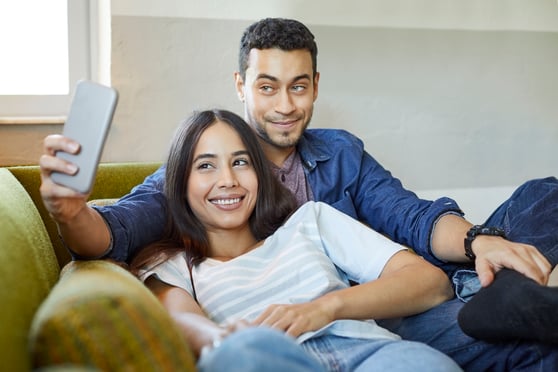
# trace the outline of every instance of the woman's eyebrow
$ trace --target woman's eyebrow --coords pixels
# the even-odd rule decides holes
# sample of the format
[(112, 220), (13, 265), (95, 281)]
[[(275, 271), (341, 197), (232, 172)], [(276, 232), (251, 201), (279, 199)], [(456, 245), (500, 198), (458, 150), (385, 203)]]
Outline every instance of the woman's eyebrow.
[[(194, 161), (197, 161), (201, 159), (212, 159), (217, 158), (217, 155), (212, 153), (204, 153), (197, 155), (194, 159)], [(247, 155), (249, 155), (249, 152), (246, 150), (239, 150), (231, 153), (232, 156)]]
[(233, 156), (244, 155), (249, 155), (248, 151), (246, 150), (239, 150), (232, 153)]
[(208, 153), (204, 153), (197, 155), (194, 159), (194, 161), (197, 161), (201, 159), (216, 158), (217, 156), (216, 154)]

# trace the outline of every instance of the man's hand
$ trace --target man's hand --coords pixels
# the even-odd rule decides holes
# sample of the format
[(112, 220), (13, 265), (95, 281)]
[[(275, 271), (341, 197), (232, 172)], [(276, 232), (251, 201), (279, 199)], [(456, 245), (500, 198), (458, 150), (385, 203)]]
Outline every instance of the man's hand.
[[(492, 283), (495, 273), (504, 268), (512, 269), (534, 280), (541, 285), (547, 284), (551, 270), (551, 265), (541, 253), (534, 246), (527, 244), (512, 242), (498, 236), (482, 235), (477, 235), (472, 244), (471, 248), (476, 256), (475, 265), (482, 286), (486, 287)], [(449, 214), (440, 218), (433, 232), (432, 246), (433, 252), (438, 259), (451, 262), (467, 262), (464, 249), (464, 239), (472, 224), (459, 216)]]
[(63, 151), (72, 154), (78, 153), (80, 148), (79, 144), (61, 135), (48, 135), (43, 142), (43, 154), (39, 161), (41, 180), (40, 192), (45, 206), (53, 218), (60, 223), (66, 223), (75, 217), (82, 209), (86, 207), (86, 201), (88, 196), (66, 187), (56, 184), (51, 177), (52, 172), (58, 172), (72, 175), (78, 171), (76, 165), (55, 156), (56, 152)]
[(543, 285), (547, 284), (552, 267), (548, 261), (534, 246), (526, 244), (512, 242), (500, 237), (480, 235), (475, 238), (472, 244), (473, 251), (477, 257), (475, 263), (477, 273), (482, 286), (485, 287), (491, 284), (494, 278), (495, 273), (503, 268), (513, 269)]
[(86, 204), (89, 196), (55, 183), (52, 179), (52, 172), (59, 172), (71, 175), (78, 171), (76, 165), (55, 156), (56, 152), (63, 151), (72, 154), (79, 153), (80, 145), (66, 137), (59, 135), (49, 135), (43, 141), (44, 152), (39, 161), (41, 180), (40, 193), (46, 208), (57, 224), (60, 235), (70, 249), (81, 256), (94, 258), (105, 254), (110, 247), (111, 235), (109, 228), (100, 214)]

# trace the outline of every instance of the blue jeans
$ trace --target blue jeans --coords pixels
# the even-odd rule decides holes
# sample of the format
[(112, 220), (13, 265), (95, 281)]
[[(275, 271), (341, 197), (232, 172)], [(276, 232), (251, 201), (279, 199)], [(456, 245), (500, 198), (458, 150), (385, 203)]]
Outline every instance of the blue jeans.
[(457, 314), (464, 303), (458, 299), (452, 299), (426, 312), (410, 317), (396, 320), (377, 322), (381, 325), (400, 335), (405, 339), (423, 342), (451, 357), (466, 371), (503, 371), (558, 371), (558, 348), (554, 345), (547, 345), (530, 342), (490, 343), (472, 338), (463, 333), (457, 323)]
[(554, 267), (558, 262), (558, 181), (554, 176), (542, 179), (538, 179), (527, 182), (518, 188), (510, 198), (505, 202), (490, 216), (485, 224), (491, 226), (498, 226), (503, 228), (510, 240), (535, 245)]
[[(558, 265), (558, 180), (554, 177), (546, 177), (548, 178), (530, 180), (522, 185), (503, 203), (493, 212), (483, 225), (500, 227), (504, 230), (509, 240), (534, 245), (545, 256), (552, 266)], [(439, 265), (451, 278), (457, 270), (468, 269), (474, 269), (473, 265), (453, 264)]]
[(201, 372), (259, 372), (263, 371), (270, 372), (312, 372), (325, 371), (323, 367), (297, 344), (294, 339), (278, 331), (263, 327), (254, 327), (236, 332), (225, 338), (218, 347), (205, 354), (198, 360), (197, 369)]
[(389, 371), (393, 372), (404, 371), (417, 371), (442, 372), (461, 371), (461, 369), (453, 360), (442, 353), (422, 343), (406, 341), (381, 339), (364, 339), (348, 338), (331, 335), (326, 335), (308, 340), (301, 345), (304, 349), (321, 363), (327, 371), (336, 372), (351, 371), (358, 372)]
[[(464, 334), (457, 323), (457, 315), (464, 303), (456, 298), (423, 313), (408, 318), (378, 322), (383, 326), (400, 335), (405, 339), (423, 342), (449, 355), (465, 370), (478, 371), (505, 371), (514, 370), (537, 371), (558, 370), (558, 347), (531, 342), (519, 342), (494, 344), (474, 339)], [(501, 205), (487, 220), (486, 225), (502, 227), (510, 240), (531, 244), (537, 247), (552, 265), (556, 265), (558, 258), (558, 180), (552, 177), (530, 181), (519, 187), (508, 200)], [(467, 280), (465, 287), (471, 289), (472, 276), (464, 275), (460, 278), (454, 275), (459, 270), (474, 270), (473, 266), (448, 264), (442, 267), (454, 280)], [(459, 283), (454, 283), (459, 290)]]
[(200, 372), (225, 371), (254, 372), (267, 371), (276, 372), (337, 371), (416, 371), (449, 372), (462, 370), (450, 358), (424, 344), (406, 341), (354, 339), (327, 335), (308, 340), (301, 345), (297, 344), (294, 339), (278, 331), (262, 327), (255, 327), (236, 332), (226, 338), (218, 347), (206, 354), (198, 362), (197, 367)]

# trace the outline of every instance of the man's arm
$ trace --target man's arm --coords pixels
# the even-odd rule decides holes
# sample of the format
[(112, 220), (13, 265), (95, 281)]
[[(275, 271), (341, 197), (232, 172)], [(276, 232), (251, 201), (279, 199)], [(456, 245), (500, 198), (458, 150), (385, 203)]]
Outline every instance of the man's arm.
[[(436, 265), (440, 265), (444, 262), (466, 262), (463, 243), (467, 232), (472, 225), (460, 216), (462, 212), (453, 199), (443, 198), (433, 201), (422, 200), (413, 193), (405, 189), (399, 180), (394, 177), (360, 146), (359, 140), (353, 146), (344, 148), (344, 157), (348, 163), (354, 163), (354, 167), (343, 167), (343, 173), (354, 168), (358, 173), (357, 177), (347, 177), (342, 173), (337, 177), (341, 179), (358, 180), (358, 182), (348, 181), (342, 183), (354, 199), (354, 206), (358, 219), (362, 219), (378, 231), (386, 234), (396, 241), (413, 248), (417, 253)], [(477, 236), (472, 247), (477, 257), (475, 264), (482, 285), (486, 286), (492, 282), (495, 272), (504, 267), (514, 269), (542, 284), (547, 283), (551, 268), (548, 262), (534, 246), (512, 242), (499, 237)]]
[[(448, 213), (463, 214), (456, 202), (448, 198), (441, 198), (434, 201), (422, 200), (414, 193), (404, 188), (400, 180), (395, 177), (365, 150), (362, 141), (348, 132), (337, 130), (309, 130), (301, 142), (301, 155), (305, 162), (315, 163), (315, 168), (309, 171), (307, 178), (316, 201), (322, 201), (351, 216), (365, 223), (377, 231), (388, 236), (395, 241), (408, 247), (412, 247), (417, 253), (436, 265), (443, 264), (430, 252), (431, 230), (439, 216)], [(318, 157), (312, 157), (314, 153), (326, 154), (327, 160), (317, 161)]]
[(57, 184), (52, 180), (51, 174), (55, 171), (73, 175), (77, 170), (75, 165), (55, 156), (56, 151), (64, 151), (73, 154), (79, 152), (79, 144), (65, 137), (58, 135), (52, 135), (45, 138), (44, 143), (44, 153), (39, 160), (41, 179), (40, 191), (45, 207), (58, 225), (61, 236), (68, 247), (80, 256), (92, 258), (102, 256), (110, 246), (110, 232), (102, 217), (86, 204), (88, 195)]
[[(472, 249), (476, 256), (475, 267), (482, 285), (487, 286), (492, 282), (495, 273), (502, 268), (511, 268), (542, 284), (547, 284), (552, 266), (541, 253), (532, 245), (512, 242), (501, 237), (480, 235), (475, 238), (472, 244)], [(438, 259), (454, 262), (466, 262), (470, 260), (465, 256), (464, 245), (464, 240), (468, 231), (473, 225), (461, 217), (449, 214), (441, 217), (435, 226), (432, 237), (432, 251)]]
[(125, 196), (112, 205), (92, 208), (86, 205), (88, 195), (81, 194), (71, 189), (63, 187), (53, 182), (50, 176), (53, 171), (74, 174), (77, 170), (74, 165), (56, 157), (55, 152), (60, 151), (74, 153), (79, 150), (79, 144), (65, 137), (58, 135), (51, 135), (44, 139), (44, 154), (40, 160), (41, 176), (42, 180), (41, 193), (45, 206), (58, 225), (63, 240), (74, 256), (81, 258), (96, 258), (102, 256), (120, 261), (127, 261), (141, 248), (162, 237), (166, 222), (166, 200), (163, 194), (165, 168), (161, 167)]

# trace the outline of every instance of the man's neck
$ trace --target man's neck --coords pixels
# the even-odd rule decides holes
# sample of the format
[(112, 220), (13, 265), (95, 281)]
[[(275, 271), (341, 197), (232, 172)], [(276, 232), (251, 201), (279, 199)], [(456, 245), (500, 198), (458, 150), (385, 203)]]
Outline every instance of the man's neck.
[(264, 152), (268, 160), (269, 160), (278, 167), (281, 168), (289, 156), (295, 151), (296, 147), (294, 146), (286, 148), (280, 148), (263, 141), (260, 141)]

